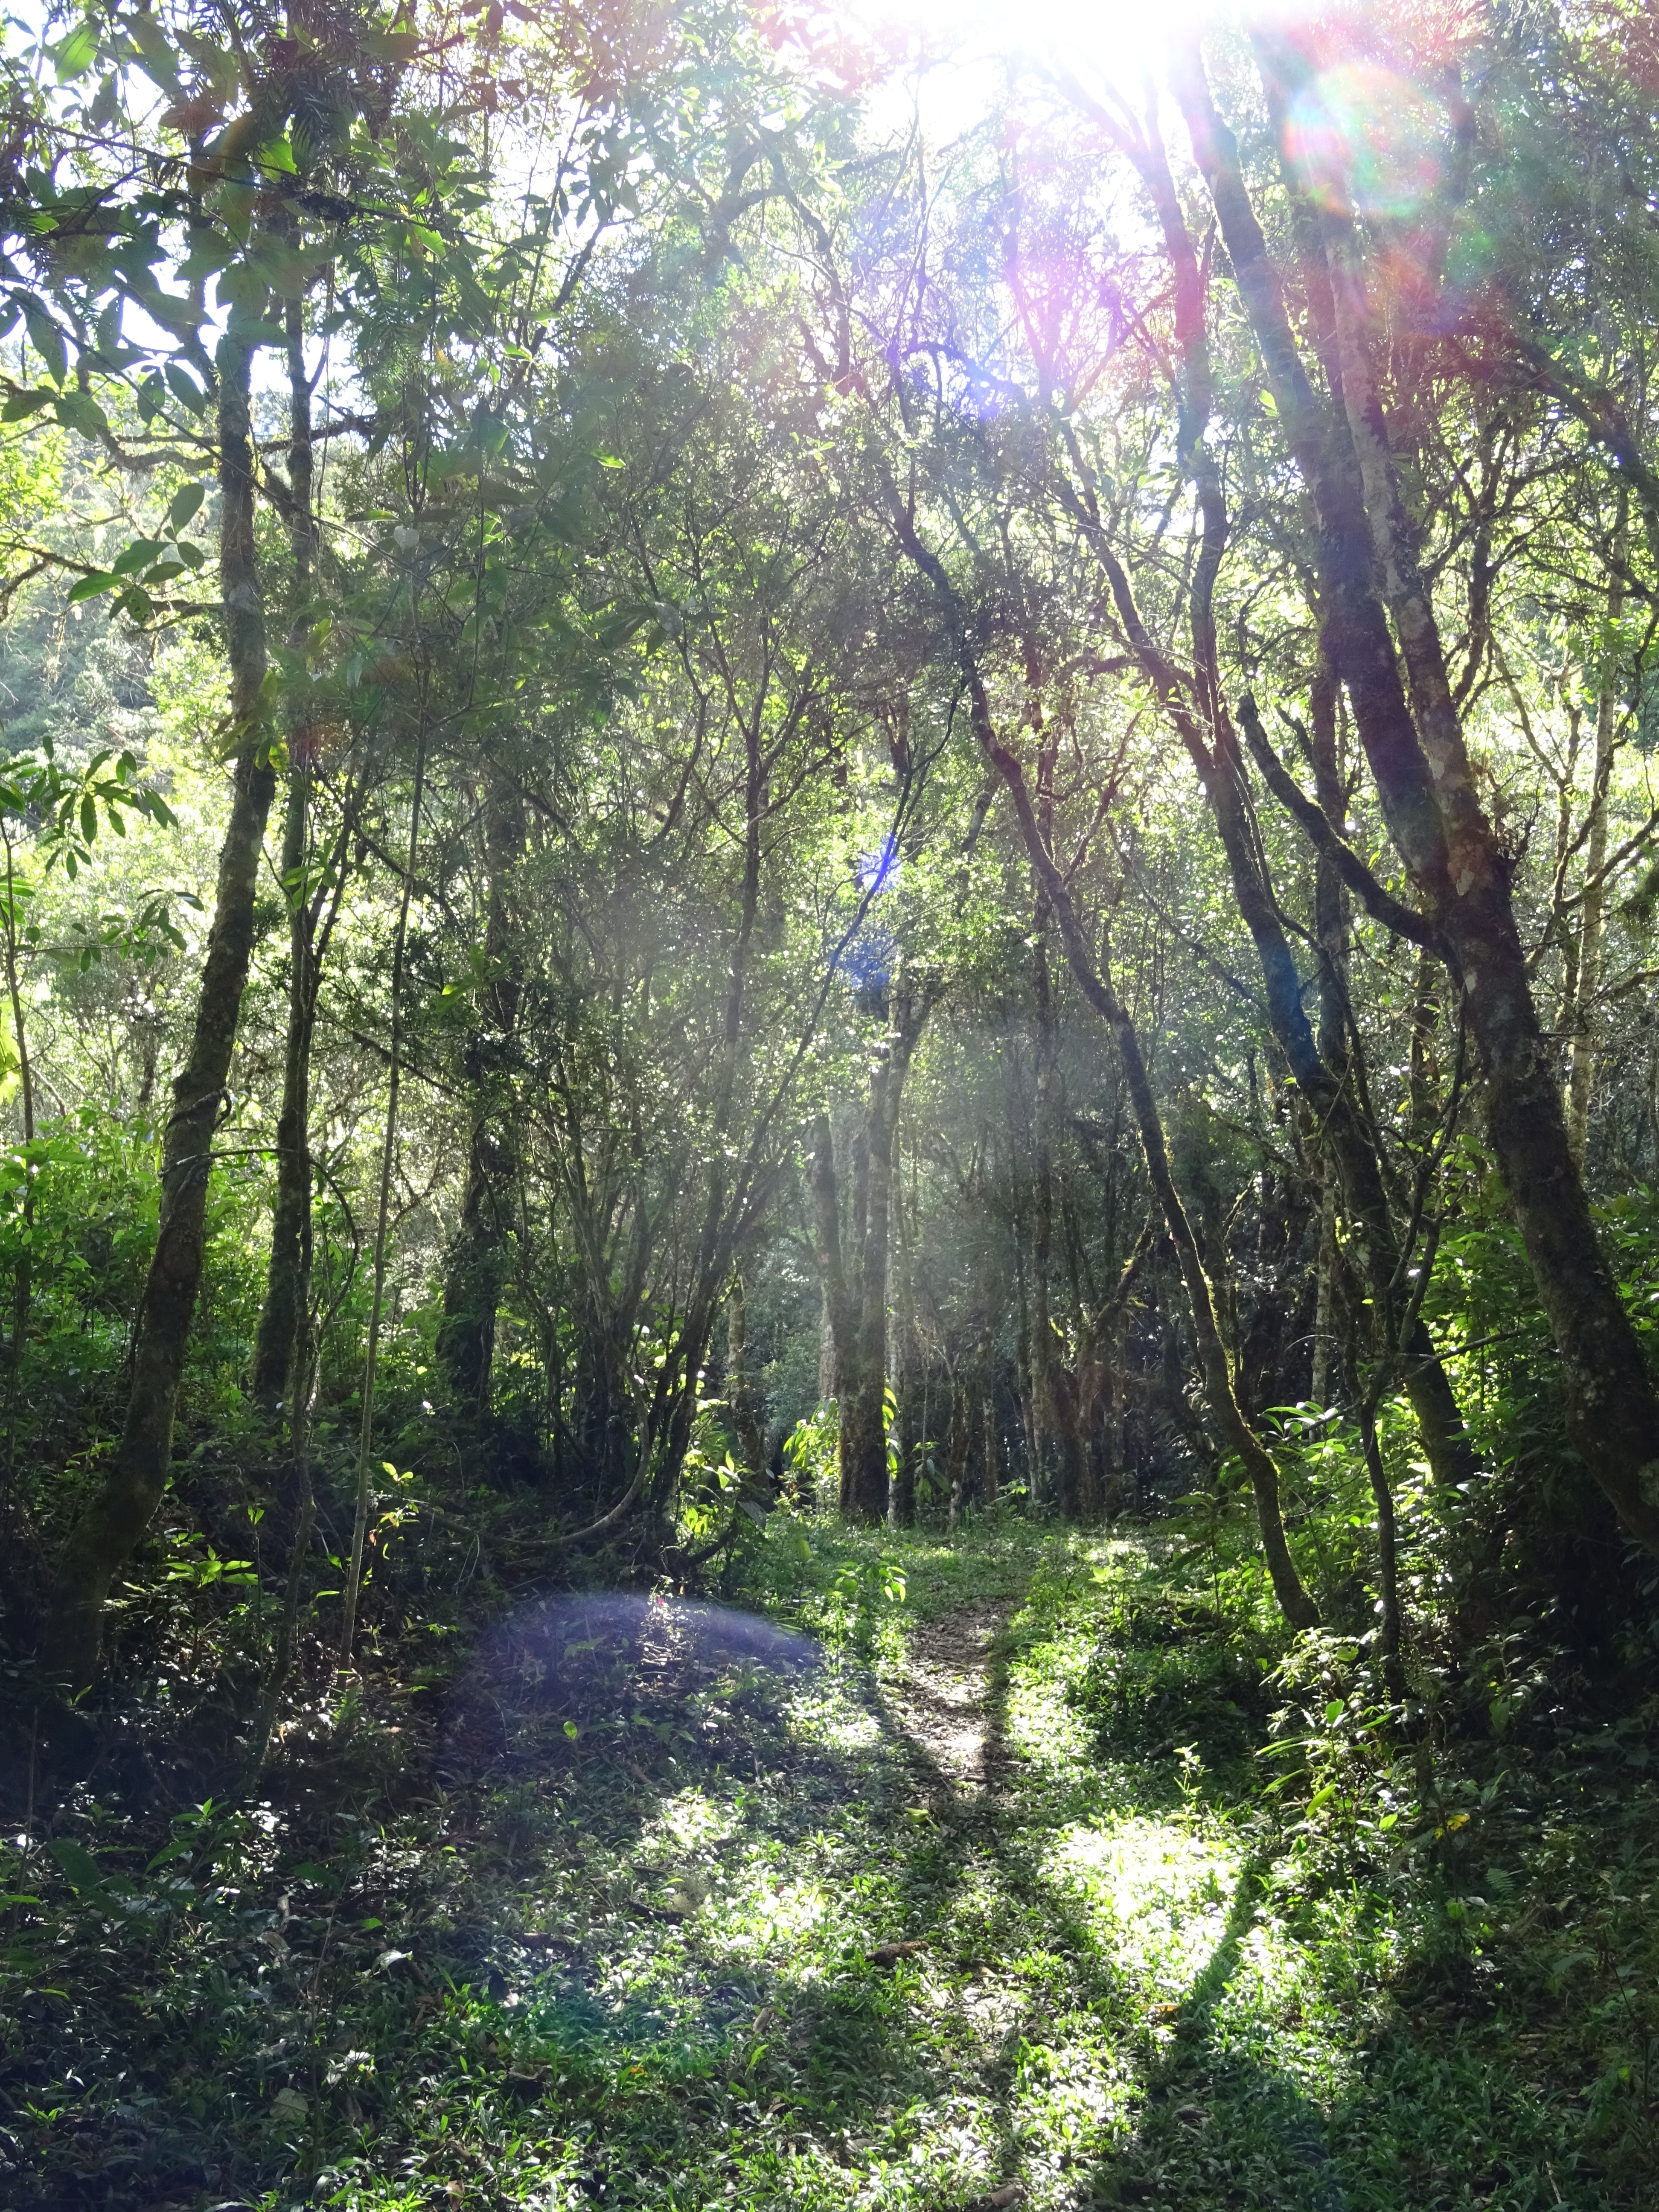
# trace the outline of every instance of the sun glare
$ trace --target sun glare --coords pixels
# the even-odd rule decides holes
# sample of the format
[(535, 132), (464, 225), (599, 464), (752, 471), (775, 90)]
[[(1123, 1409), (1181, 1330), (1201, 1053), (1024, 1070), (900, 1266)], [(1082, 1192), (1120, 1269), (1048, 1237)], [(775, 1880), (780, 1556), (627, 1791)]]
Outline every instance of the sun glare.
[(1205, 6), (1205, 0), (1169, 0), (1152, 9), (1130, 0), (842, 0), (835, 12), (855, 33), (903, 57), (906, 64), (872, 104), (878, 118), (899, 119), (918, 108), (933, 137), (948, 137), (971, 126), (1000, 96), (1012, 66), (1066, 72), (1085, 80), (1133, 88), (1149, 72), (1158, 72), (1171, 32)]

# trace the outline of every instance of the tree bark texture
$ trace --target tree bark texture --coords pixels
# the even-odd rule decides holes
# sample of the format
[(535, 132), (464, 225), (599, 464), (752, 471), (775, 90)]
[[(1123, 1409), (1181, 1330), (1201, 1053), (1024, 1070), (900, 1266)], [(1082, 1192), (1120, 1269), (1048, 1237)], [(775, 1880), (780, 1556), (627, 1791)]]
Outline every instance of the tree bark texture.
[(212, 1140), (228, 1105), (228, 1083), (250, 961), (261, 853), (276, 781), (259, 702), (267, 665), (264, 605), (257, 559), (249, 397), (253, 337), (246, 313), (235, 312), (216, 353), (222, 508), (220, 569), (230, 683), (230, 720), (237, 739), (231, 811), (220, 857), (214, 911), (186, 1060), (173, 1085), (173, 1104), (163, 1139), (158, 1235), (141, 1306), (123, 1436), (107, 1475), (73, 1529), (58, 1563), (41, 1656), (47, 1671), (77, 1690), (94, 1678), (100, 1644), (102, 1608), (112, 1583), (148, 1527), (167, 1485), (183, 1360), (201, 1280)]

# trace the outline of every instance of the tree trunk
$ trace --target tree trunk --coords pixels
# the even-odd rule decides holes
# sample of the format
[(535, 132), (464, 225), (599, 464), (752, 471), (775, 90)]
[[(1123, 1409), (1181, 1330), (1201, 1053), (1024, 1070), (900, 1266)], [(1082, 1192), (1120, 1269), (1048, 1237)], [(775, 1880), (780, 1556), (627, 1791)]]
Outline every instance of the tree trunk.
[[(738, 919), (732, 945), (708, 1148), (708, 1177), (704, 1214), (684, 1316), (672, 1357), (659, 1371), (656, 1401), (672, 1393), (665, 1420), (653, 1413), (650, 1433), (661, 1440), (647, 1500), (662, 1510), (676, 1486), (694, 1430), (698, 1373), (710, 1341), (720, 1301), (734, 1261), (738, 1231), (750, 1192), (731, 1169), (730, 1131), (742, 1053), (743, 1021), (759, 902), (763, 857), (762, 830), (768, 810), (769, 757), (763, 741), (759, 703), (743, 722), (745, 762), (742, 881)], [(649, 1472), (641, 1464), (640, 1480)]]
[(470, 1137), (467, 1169), (456, 1237), (448, 1254), (436, 1348), (458, 1415), (477, 1426), (487, 1424), (490, 1414), (495, 1326), (503, 1283), (501, 1210), (503, 1171), (490, 1114), (482, 1106), (475, 1111)]
[[(1478, 800), (1431, 599), (1421, 577), (1389, 452), (1386, 428), (1370, 369), (1367, 309), (1349, 221), (1339, 213), (1324, 216), (1321, 228), (1332, 262), (1343, 416), (1323, 420), (1297, 350), (1278, 279), (1241, 177), (1236, 142), (1216, 112), (1195, 48), (1182, 52), (1175, 82), (1279, 417), (1317, 511), (1323, 651), (1346, 684), (1389, 832), (1455, 976), (1482, 1066), (1487, 1135), (1529, 1259), (1540, 1304), (1552, 1328), (1565, 1385), (1569, 1439), (1631, 1535), (1659, 1554), (1659, 1394), (1601, 1253), (1533, 996), (1510, 892), (1510, 872)], [(1409, 705), (1374, 574), (1379, 568), (1412, 692)]]
[(1057, 1504), (1064, 1519), (1078, 1522), (1091, 1516), (1097, 1506), (1092, 1472), (1083, 1442), (1074, 1382), (1063, 1358), (1048, 1293), (1053, 1265), (1054, 1139), (1060, 1113), (1058, 1027), (1046, 944), (1047, 911), (1045, 901), (1039, 907), (1034, 969), (1037, 1042), (1032, 1261), (1034, 1394), (1040, 1409), (1042, 1430), (1053, 1440), (1058, 1462)]
[(866, 1128), (867, 1164), (854, 1370), (840, 1427), (841, 1510), (847, 1518), (877, 1522), (885, 1517), (888, 1502), (887, 1440), (885, 1422), (888, 1252), (893, 1152), (896, 1121), (905, 1078), (933, 1001), (926, 991), (902, 993), (894, 988), (890, 1021), (871, 1080)]
[(517, 1162), (508, 1060), (519, 1021), (521, 988), (509, 887), (526, 840), (523, 801), (504, 777), (491, 778), (485, 811), (485, 861), (487, 872), (484, 947), (487, 976), (480, 1009), (483, 1018), (469, 1053), (473, 1101), (467, 1173), (458, 1231), (446, 1267), (443, 1314), (435, 1346), (456, 1405), (479, 1425), (489, 1420), (496, 1316), (508, 1272), (508, 1231)]
[(999, 737), (958, 600), (943, 565), (921, 541), (904, 504), (890, 491), (890, 509), (899, 544), (934, 589), (945, 614), (971, 705), (973, 727), (982, 753), (1010, 794), (1025, 848), (1056, 919), (1073, 975), (1085, 999), (1114, 1035), (1150, 1179), (1184, 1278), (1207, 1400), (1224, 1449), (1240, 1461), (1255, 1495), (1265, 1559), (1278, 1603), (1288, 1624), (1299, 1631), (1319, 1626), (1319, 1608), (1303, 1583), (1285, 1540), (1275, 1463), (1243, 1413), (1193, 1228), (1175, 1182), (1162, 1120), (1133, 1020), (1095, 957), (1064, 878), (1041, 833), (1022, 765)]
[(836, 1346), (828, 1291), (821, 1286), (817, 1395), (819, 1404), (836, 1399), (837, 1393)]
[[(1107, 539), (1091, 491), (1073, 492), (1073, 506), (1108, 580), (1117, 612), (1144, 672), (1198, 771), (1228, 861), (1236, 902), (1253, 939), (1262, 974), (1270, 1028), (1338, 1165), (1347, 1211), (1355, 1224), (1377, 1314), (1387, 1328), (1401, 1290), (1399, 1249), (1382, 1176), (1380, 1136), (1369, 1124), (1348, 1079), (1341, 885), (1325, 882), (1321, 921), (1322, 1039), (1340, 1051), (1334, 1063), (1325, 1056), (1308, 1020), (1300, 980), (1269, 882), (1266, 856), (1251, 817), (1243, 759), (1223, 698), (1212, 599), (1230, 528), (1219, 470), (1204, 437), (1213, 404), (1200, 259), (1172, 182), (1161, 140), (1151, 133), (1137, 149), (1138, 164), (1158, 210), (1175, 281), (1176, 337), (1182, 364), (1182, 459), (1194, 483), (1201, 520), (1200, 551), (1191, 592), (1191, 623), (1197, 686), (1189, 695), (1144, 624), (1126, 573)], [(1474, 1471), (1474, 1455), (1448, 1379), (1420, 1323), (1413, 1332), (1404, 1376), (1431, 1465), (1443, 1481), (1466, 1480)], [(1322, 655), (1314, 689), (1316, 769), (1324, 797), (1341, 808), (1330, 659)], [(1255, 714), (1252, 702), (1239, 709), (1248, 726)]]
[[(1338, 1077), (1346, 1074), (1350, 1054), (1348, 1024), (1349, 908), (1347, 893), (1332, 856), (1320, 850), (1315, 862), (1315, 927), (1320, 956), (1316, 1048), (1322, 1060)], [(1317, 660), (1310, 688), (1310, 750), (1314, 770), (1316, 799), (1333, 823), (1340, 828), (1346, 821), (1348, 798), (1339, 745), (1337, 683), (1322, 654)]]
[(418, 859), (427, 757), (426, 696), (423, 684), (406, 854), (393, 945), (389, 1027), (388, 1090), (379, 1173), (375, 1233), (373, 1248), (370, 1310), (362, 1374), (353, 1534), (343, 1586), (339, 1663), (351, 1665), (368, 1518), (373, 1503), (371, 1466), (380, 1343), (386, 1267), (391, 1193), (399, 1124), (403, 986), (409, 914)]
[(1104, 1402), (1104, 1510), (1108, 1520), (1115, 1519), (1130, 1504), (1126, 1464), (1126, 1416), (1123, 1370), (1125, 1353), (1125, 1324), (1121, 1317), (1111, 1329), (1102, 1349), (1106, 1366)]
[(100, 1650), (102, 1607), (111, 1583), (149, 1524), (167, 1482), (178, 1391), (202, 1273), (212, 1142), (222, 1113), (252, 949), (260, 858), (276, 782), (258, 705), (266, 669), (264, 607), (257, 561), (249, 398), (254, 316), (234, 310), (216, 353), (222, 509), (220, 569), (230, 684), (230, 721), (236, 738), (232, 807), (220, 858), (215, 907), (188, 1055), (173, 1086), (174, 1106), (163, 1139), (159, 1231), (142, 1303), (123, 1437), (107, 1476), (68, 1539), (58, 1568), (41, 1656), (48, 1673), (78, 1690), (92, 1681)]
[[(1589, 1009), (1599, 989), (1606, 891), (1599, 878), (1607, 858), (1609, 788), (1619, 714), (1618, 687), (1614, 671), (1603, 671), (1597, 709), (1595, 762), (1582, 914), (1571, 1030), (1572, 1042), (1567, 1091), (1568, 1141), (1582, 1171), (1584, 1163), (1596, 1056)], [(1613, 556), (1608, 609), (1610, 623), (1617, 624), (1624, 611), (1624, 566), (1626, 551), (1627, 493), (1621, 486), (1613, 537)]]
[(815, 1226), (815, 1255), (821, 1283), (823, 1341), (820, 1358), (820, 1395), (840, 1402), (854, 1369), (854, 1314), (843, 1265), (839, 1197), (831, 1125), (827, 1113), (819, 1112), (814, 1119), (811, 1176)]
[(972, 1402), (965, 1375), (960, 1372), (952, 1376), (946, 1470), (948, 1502), (946, 1530), (954, 1534), (960, 1526), (968, 1499), (968, 1482), (972, 1434)]
[[(6, 977), (18, 1062), (24, 1144), (32, 1147), (36, 1135), (33, 1080), (21, 988), (18, 959), (20, 906), (9, 825), (0, 820), (0, 837), (5, 854), (5, 898), (4, 933)], [(20, 1384), (32, 1302), (33, 1268), (32, 1265), (34, 1187), (32, 1178), (25, 1181), (22, 1214), (23, 1235), (14, 1279), (12, 1336), (6, 1359), (9, 1370), (9, 1427), (6, 1476), (8, 1490), (15, 1447), (9, 1424), (15, 1409), (15, 1395)]]
[(1337, 1174), (1334, 1162), (1323, 1153), (1319, 1156), (1320, 1183), (1316, 1267), (1316, 1302), (1311, 1362), (1310, 1397), (1316, 1407), (1328, 1406), (1335, 1269), (1337, 1265), (1336, 1223)]
[(913, 1527), (915, 1520), (915, 1454), (919, 1439), (911, 1438), (907, 1429), (906, 1389), (915, 1328), (910, 1243), (902, 1193), (902, 1179), (896, 1163), (893, 1182), (897, 1252), (898, 1283), (890, 1327), (888, 1358), (896, 1413), (891, 1444), (892, 1465), (889, 1501), (889, 1521), (895, 1528)]
[(1012, 1222), (1016, 1298), (1014, 1387), (1026, 1462), (1028, 1498), (1033, 1508), (1043, 1504), (1042, 1437), (1038, 1392), (1033, 1370), (1030, 1300), (1024, 1243), (1018, 1215)]
[(289, 778), (281, 867), (286, 887), (298, 877), (301, 888), (289, 890), (290, 970), (282, 1097), (276, 1128), (276, 1183), (265, 1293), (256, 1329), (251, 1389), (257, 1403), (273, 1412), (287, 1391), (300, 1318), (309, 1293), (303, 1262), (311, 1207), (312, 1166), (308, 1143), (310, 1066), (317, 995), (311, 953), (310, 903), (302, 884), (309, 830), (308, 779), (302, 758), (303, 733), (295, 731), (289, 736)]
[[(276, 1131), (276, 1184), (266, 1290), (256, 1331), (251, 1386), (256, 1402), (272, 1411), (289, 1388), (302, 1315), (308, 1299), (312, 1166), (309, 1147), (309, 1084), (318, 991), (313, 888), (307, 879), (313, 734), (303, 716), (289, 716), (288, 731), (288, 782), (280, 878), (289, 908), (290, 969), (282, 1097)], [(302, 307), (296, 299), (287, 308), (290, 411), (289, 462), (293, 597), (289, 630), (289, 647), (302, 653), (310, 632), (312, 580), (317, 537), (313, 506), (313, 462), (310, 385), (305, 367)]]

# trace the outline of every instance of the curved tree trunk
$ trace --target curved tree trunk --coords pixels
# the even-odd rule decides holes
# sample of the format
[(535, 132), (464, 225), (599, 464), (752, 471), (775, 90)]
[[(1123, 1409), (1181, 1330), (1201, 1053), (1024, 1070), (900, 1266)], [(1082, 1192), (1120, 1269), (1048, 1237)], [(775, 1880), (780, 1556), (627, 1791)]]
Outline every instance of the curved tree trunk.
[[(1340, 212), (1322, 215), (1317, 226), (1334, 305), (1341, 411), (1320, 409), (1295, 344), (1281, 289), (1242, 178), (1236, 141), (1216, 112), (1196, 46), (1183, 51), (1175, 82), (1279, 417), (1317, 512), (1323, 652), (1347, 689), (1389, 833), (1456, 980), (1481, 1062), (1486, 1130), (1561, 1362), (1570, 1440), (1629, 1533), (1659, 1554), (1659, 1393), (1601, 1252), (1532, 991), (1510, 890), (1509, 871), (1478, 799), (1436, 617), (1393, 468), (1385, 422), (1370, 368), (1369, 312), (1350, 219)], [(1263, 60), (1270, 91), (1285, 105), (1297, 61), (1276, 49)], [(1320, 179), (1327, 202), (1340, 179)]]
[[(1349, 1076), (1346, 988), (1340, 964), (1344, 932), (1340, 882), (1316, 883), (1322, 988), (1320, 1040), (1316, 1041), (1304, 1005), (1302, 985), (1268, 879), (1266, 857), (1251, 813), (1243, 762), (1222, 691), (1212, 597), (1230, 532), (1220, 471), (1204, 436), (1212, 410), (1212, 378), (1206, 328), (1205, 285), (1200, 258), (1173, 184), (1162, 141), (1151, 131), (1128, 148), (1158, 210), (1174, 279), (1176, 343), (1181, 362), (1181, 457), (1194, 484), (1201, 521), (1200, 548), (1190, 599), (1196, 687), (1188, 692), (1143, 623), (1127, 573), (1108, 542), (1091, 491), (1072, 489), (1069, 501), (1108, 579), (1117, 611), (1142, 670), (1198, 772), (1228, 861), (1236, 903), (1254, 941), (1262, 974), (1270, 1027), (1301, 1093), (1311, 1107), (1340, 1182), (1346, 1209), (1355, 1225), (1376, 1313), (1392, 1347), (1392, 1317), (1403, 1293), (1401, 1257), (1382, 1176), (1380, 1137), (1368, 1123)], [(1431, 1465), (1443, 1481), (1467, 1480), (1475, 1460), (1449, 1381), (1420, 1321), (1414, 1328), (1402, 1374)], [(1334, 764), (1334, 699), (1325, 665), (1316, 678), (1315, 704), (1325, 726), (1315, 738), (1322, 790), (1340, 797)], [(1239, 711), (1248, 724), (1255, 708), (1246, 701)]]

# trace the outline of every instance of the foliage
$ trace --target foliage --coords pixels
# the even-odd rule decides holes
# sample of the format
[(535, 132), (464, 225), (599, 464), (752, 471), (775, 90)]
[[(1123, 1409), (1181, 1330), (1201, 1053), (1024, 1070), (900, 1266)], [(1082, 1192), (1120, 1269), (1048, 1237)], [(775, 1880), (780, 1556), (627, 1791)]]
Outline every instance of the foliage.
[[(665, 1673), (616, 1632), (589, 1632), (548, 1694), (491, 1659), (487, 1642), (413, 1649), (300, 1724), (274, 1796), (165, 1813), (86, 1809), (5, 1869), (9, 2062), (27, 2085), (5, 2140), (21, 2193), (186, 2191), (275, 2207), (302, 2192), (350, 2208), (441, 2199), (452, 2185), (507, 2204), (599, 2187), (620, 2203), (842, 2203), (851, 2185), (926, 2206), (1018, 2181), (1030, 2201), (1176, 2203), (1472, 2201), (1522, 2207), (1549, 2174), (1565, 2204), (1639, 2204), (1650, 2165), (1650, 1784), (1628, 1729), (1572, 1724), (1528, 1757), (1497, 1738), (1420, 1750), (1379, 1737), (1363, 1704), (1316, 1702), (1352, 1657), (1334, 1645), (1287, 1653), (1276, 1687), (1297, 1763), (1264, 1796), (1210, 1686), (1224, 1655), (1202, 1580), (1141, 1542), (1055, 1541), (1018, 1526), (958, 1543), (812, 1534), (822, 1577), (902, 1580), (899, 1640), (873, 1674), (830, 1657), (802, 1672), (690, 1643)], [(930, 1630), (968, 1608), (1007, 1618), (987, 1692), (1008, 1747), (995, 1826), (928, 1772), (931, 1723), (910, 1671)], [(1187, 1756), (1147, 1746), (1145, 1706), (1102, 1713), (1100, 1654), (1182, 1654)], [(878, 1943), (915, 1936), (925, 1947), (892, 1968), (868, 1962)], [(756, 1561), (761, 1596), (785, 1561), (769, 1547)]]
[[(1140, 83), (1127, 16), (1042, 65), (1006, 52), (992, 106), (950, 121), (898, 33), (789, 7), (60, 0), (0, 40), (9, 117), (0, 156), (0, 1812), (1, 2191), (27, 2203), (965, 2204), (1629, 2205), (1653, 2197), (1653, 1799), (1659, 1620), (1641, 1410), (1659, 1364), (1659, 1003), (1653, 957), (1659, 582), (1654, 40), (1627, 2), (1201, 21)], [(953, 1729), (982, 1636), (988, 1734), (970, 1787)]]

